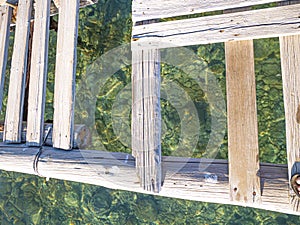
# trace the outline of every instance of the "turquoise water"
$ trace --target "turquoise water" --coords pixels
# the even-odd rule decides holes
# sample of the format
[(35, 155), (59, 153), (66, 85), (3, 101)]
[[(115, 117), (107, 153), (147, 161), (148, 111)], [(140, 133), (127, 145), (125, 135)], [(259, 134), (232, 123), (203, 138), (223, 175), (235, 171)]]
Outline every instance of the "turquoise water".
[[(249, 208), (205, 203), (158, 197), (108, 189), (101, 187), (52, 179), (48, 180), (39, 177), (10, 172), (1, 171), (0, 176), (0, 216), (1, 224), (131, 224), (300, 224), (300, 217)], [(280, 64), (278, 38), (255, 41), (255, 60), (257, 87), (257, 96), (259, 128), (260, 160), (263, 162), (286, 163), (284, 121)], [(121, 45), (130, 42), (131, 31), (130, 2), (126, 1), (100, 1), (97, 5), (83, 9), (80, 13), (78, 48), (77, 87), (92, 78), (85, 72), (87, 68), (95, 62), (100, 56)], [(96, 149), (104, 147), (109, 151), (115, 151), (130, 152), (130, 146), (126, 145), (127, 141), (113, 132), (111, 112), (118, 95), (122, 91), (130, 84), (130, 66), (124, 66), (105, 82), (104, 86), (99, 90), (94, 111), (88, 110), (87, 105), (82, 99), (93, 98), (93, 94), (88, 88), (81, 93), (77, 93), (76, 121), (86, 121), (89, 125), (94, 126), (95, 130), (92, 149)], [(199, 114), (200, 130), (198, 141), (190, 156), (194, 157), (202, 157), (209, 139), (211, 114), (205, 94), (197, 84), (185, 74), (172, 65), (162, 65), (162, 79), (175, 82), (186, 91), (195, 105)], [(193, 46), (188, 48), (193, 52), (203, 61), (207, 64), (209, 69), (216, 78), (225, 100), (225, 85), (224, 44), (219, 44), (200, 46)], [(178, 112), (165, 98), (162, 102), (162, 115), (164, 123), (162, 150), (164, 155), (173, 155), (180, 137), (180, 127), (175, 126), (179, 119)], [(50, 45), (49, 73), (47, 89), (46, 120), (51, 120), (53, 113), (53, 88), (56, 34), (51, 30)], [(227, 143), (226, 134), (218, 152), (217, 158), (227, 159)], [(123, 92), (126, 99), (130, 99), (130, 93)], [(89, 119), (94, 116), (95, 123)], [(128, 116), (127, 122), (131, 120)]]

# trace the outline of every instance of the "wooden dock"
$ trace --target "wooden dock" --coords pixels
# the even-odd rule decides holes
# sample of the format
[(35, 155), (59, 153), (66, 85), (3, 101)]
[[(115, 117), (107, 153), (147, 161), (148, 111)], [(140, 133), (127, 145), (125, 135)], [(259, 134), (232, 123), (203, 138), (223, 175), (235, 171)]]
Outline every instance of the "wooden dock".
[[(45, 94), (47, 74), (48, 54), (49, 22), (53, 3), (49, 0), (41, 1), (34, 5), (32, 0), (19, 1), (11, 69), (6, 117), (2, 134), (4, 142), (0, 144), (0, 169), (38, 175), (48, 178), (55, 178), (99, 185), (106, 187), (170, 197), (226, 204), (246, 206), (286, 213), (300, 215), (299, 199), (291, 189), (289, 182), (293, 165), (300, 161), (300, 93), (298, 89), (300, 82), (300, 16), (300, 1), (252, 0), (247, 1), (241, 0), (188, 0), (184, 2), (177, 0), (133, 0), (132, 9), (133, 28), (132, 33), (132, 155), (91, 150), (75, 150), (81, 143), (88, 144), (90, 135), (85, 127), (74, 124), (75, 79), (76, 69), (76, 48), (79, 6), (92, 1), (60, 0), (56, 9), (59, 14), (57, 53), (55, 71), (54, 115), (53, 130), (50, 136), (46, 137), (44, 120)], [(201, 159), (189, 159), (177, 157), (163, 157), (161, 153), (160, 62), (160, 49), (212, 43), (225, 42), (228, 128), (229, 160)], [(280, 41), (281, 61), (286, 122), (287, 150), (288, 165), (265, 164), (259, 162), (259, 157), (253, 39), (279, 37)], [(1, 5), (0, 13), (0, 99), (3, 98), (3, 85), (7, 60), (7, 55), (10, 21), (12, 10), (10, 6)], [(28, 101), (28, 119), (25, 127), (22, 120), (23, 111), (26, 73), (29, 59), (31, 64), (30, 73), (30, 89)], [(224, 14), (163, 22), (159, 19), (207, 12), (211, 12), (222, 9)], [(32, 57), (28, 59), (30, 24), (33, 9), (35, 13), (35, 18), (32, 45)], [(255, 10), (251, 10), (251, 6), (275, 2), (277, 7)], [(179, 168), (178, 164), (185, 166)]]

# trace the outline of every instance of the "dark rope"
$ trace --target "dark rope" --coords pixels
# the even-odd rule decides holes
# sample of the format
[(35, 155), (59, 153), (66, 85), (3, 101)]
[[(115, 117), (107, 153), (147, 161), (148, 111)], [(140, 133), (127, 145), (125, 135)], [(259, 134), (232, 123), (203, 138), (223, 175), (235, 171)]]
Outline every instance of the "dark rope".
[(41, 176), (39, 177), (43, 177), (38, 171), (38, 162), (41, 155), (43, 151), (43, 147), (45, 144), (48, 137), (50, 133), (52, 128), (50, 127), (49, 127), (45, 136), (42, 144), (39, 148), (39, 150), (35, 156), (33, 163), (33, 169), (36, 175)]

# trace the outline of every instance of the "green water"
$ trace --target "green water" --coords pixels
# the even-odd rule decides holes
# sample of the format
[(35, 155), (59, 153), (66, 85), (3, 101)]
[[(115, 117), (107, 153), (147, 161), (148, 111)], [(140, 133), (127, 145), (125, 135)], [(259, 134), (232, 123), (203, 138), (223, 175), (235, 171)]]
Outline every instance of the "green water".
[[(3, 171), (0, 174), (0, 216), (1, 224), (120, 224), (294, 224), (300, 224), (300, 217), (249, 208), (180, 200), (106, 189), (102, 187), (52, 179), (48, 181), (39, 177)], [(130, 152), (130, 146), (126, 145), (127, 141), (126, 136), (118, 135), (114, 132), (111, 113), (118, 95), (124, 101), (131, 98), (130, 92), (124, 91), (131, 81), (130, 75), (131, 71), (130, 66), (124, 66), (110, 77), (101, 88), (96, 97), (90, 89), (97, 88), (97, 83), (93, 84), (93, 78), (86, 71), (100, 56), (123, 44), (130, 43), (131, 30), (130, 1), (114, 0), (105, 1), (101, 0), (98, 4), (81, 10), (80, 14), (78, 46), (77, 88), (90, 87), (77, 94), (75, 121), (84, 121), (94, 130), (93, 139), (93, 149), (105, 148), (109, 151)], [(260, 160), (263, 162), (286, 163), (284, 116), (278, 39), (255, 40), (255, 60), (259, 130)], [(189, 95), (197, 110), (200, 127), (198, 140), (189, 156), (196, 157), (202, 157), (205, 152), (211, 130), (211, 113), (206, 94), (201, 89), (187, 74), (175, 67), (167, 64), (162, 64), (162, 81), (170, 80), (180, 86)], [(226, 94), (225, 80), (224, 47), (223, 43), (203, 46), (194, 46), (187, 48), (198, 56), (200, 61), (206, 63), (211, 73), (216, 78), (225, 100)], [(162, 99), (163, 134), (162, 149), (164, 155), (175, 155), (174, 151), (179, 143), (181, 127), (177, 125), (180, 118), (174, 107), (167, 99)], [(56, 33), (51, 31), (50, 40), (48, 85), (45, 120), (51, 120), (53, 115), (54, 64), (55, 56)], [(215, 157), (227, 159), (227, 139), (226, 134)], [(92, 112), (88, 108), (87, 99), (95, 100), (95, 108)], [(127, 116), (127, 126), (130, 120), (126, 111), (123, 116)], [(0, 119), (4, 118), (3, 111)]]

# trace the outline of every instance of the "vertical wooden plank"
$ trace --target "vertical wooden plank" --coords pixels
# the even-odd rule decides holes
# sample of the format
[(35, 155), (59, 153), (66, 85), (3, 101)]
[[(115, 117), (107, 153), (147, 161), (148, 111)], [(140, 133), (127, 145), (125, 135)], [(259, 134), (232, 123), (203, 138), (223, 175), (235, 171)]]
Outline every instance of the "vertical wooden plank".
[(8, 96), (6, 114), (4, 130), (4, 141), (8, 143), (17, 143), (21, 142), (21, 133), (22, 119), (24, 99), (25, 81), (26, 70), (27, 64), (28, 42), (30, 23), (31, 12), (32, 4), (32, 0), (25, 0), (19, 2), (18, 9), (18, 14), (16, 24), (14, 47), (12, 58), (10, 79)]
[(3, 92), (5, 78), (7, 61), (8, 49), (9, 44), (10, 24), (12, 12), (12, 9), (8, 6), (0, 6), (0, 111), (2, 110)]
[(159, 192), (161, 188), (161, 123), (160, 100), (160, 55), (159, 50), (155, 49), (147, 50), (143, 50), (133, 49), (132, 56), (132, 83), (133, 87), (132, 120), (132, 152), (136, 160), (136, 167), (137, 173), (140, 179), (141, 187), (145, 190), (155, 192)]
[(282, 68), (283, 90), (284, 98), (285, 115), (286, 123), (286, 138), (289, 178), (291, 178), (291, 172), (293, 164), (297, 161), (300, 161), (300, 35), (296, 35), (292, 36), (280, 37), (281, 66)]
[(48, 56), (49, 29), (50, 13), (50, 4), (51, 0), (44, 0), (42, 1), (37, 1), (35, 7), (35, 19), (33, 37), (32, 51), (31, 66), (31, 71), (29, 85), (28, 109), (27, 128), (27, 132), (26, 139), (27, 145), (32, 146), (40, 146), (42, 142), (44, 130), (44, 110), (45, 106), (46, 86), (47, 78)]
[(67, 150), (72, 148), (73, 139), (74, 115), (75, 89), (76, 65), (76, 56), (77, 34), (78, 23), (79, 5), (79, 0), (60, 0), (60, 11), (58, 24), (57, 43), (56, 69), (55, 74), (54, 106), (53, 136), (53, 147)]
[(230, 196), (230, 200), (248, 203), (260, 203), (260, 180), (258, 175), (259, 169), (258, 136), (257, 119), (256, 96), (254, 63), (253, 40), (243, 41), (229, 42), (225, 43), (226, 65), (227, 98), (228, 116), (228, 141)]

